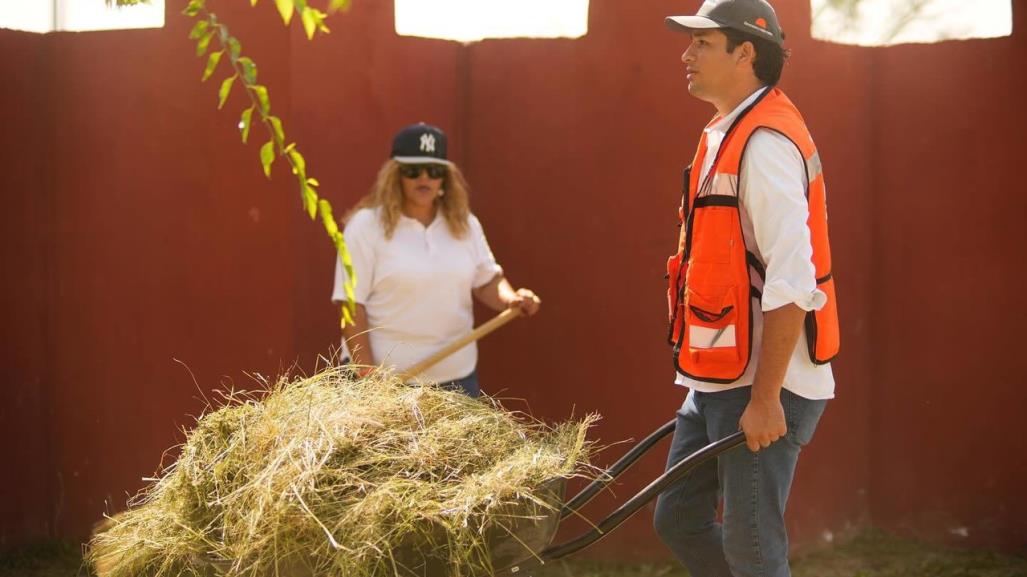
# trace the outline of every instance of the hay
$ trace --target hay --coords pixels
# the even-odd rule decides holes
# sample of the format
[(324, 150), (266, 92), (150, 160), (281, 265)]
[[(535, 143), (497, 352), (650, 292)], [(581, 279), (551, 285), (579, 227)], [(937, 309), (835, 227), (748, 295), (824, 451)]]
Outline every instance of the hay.
[(582, 474), (591, 448), (584, 435), (597, 416), (549, 428), (522, 415), (510, 413), (488, 398), (478, 400), (434, 387), (409, 387), (387, 372), (355, 381), (345, 369), (333, 368), (304, 379), (283, 380), (259, 395), (228, 394), (224, 405), (205, 414), (189, 434), (177, 462), (164, 471), (163, 476), (131, 502), (129, 510), (109, 518), (90, 543), (88, 557), (101, 577), (258, 576), (380, 577), (423, 573), (430, 557), (450, 575), (483, 575), (492, 573), (489, 534), (547, 516), (560, 503), (543, 488), (552, 480)]

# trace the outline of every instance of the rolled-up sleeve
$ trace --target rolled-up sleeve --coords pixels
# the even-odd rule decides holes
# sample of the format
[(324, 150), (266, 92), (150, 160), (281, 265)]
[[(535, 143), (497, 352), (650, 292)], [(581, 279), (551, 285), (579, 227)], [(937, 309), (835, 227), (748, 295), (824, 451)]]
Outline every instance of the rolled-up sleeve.
[(743, 205), (750, 218), (756, 243), (766, 271), (761, 304), (762, 311), (770, 311), (791, 303), (807, 311), (822, 309), (828, 296), (817, 288), (815, 268), (812, 261), (812, 246), (808, 220), (808, 207), (806, 195), (805, 166), (802, 156), (796, 145), (779, 132), (759, 128), (751, 137), (741, 167), (741, 180), (745, 187)]
[[(345, 227), (343, 234), (350, 257), (357, 282), (354, 288), (356, 304), (366, 304), (374, 279), (374, 246), (375, 236), (381, 228), (377, 221), (374, 211), (365, 209), (355, 213)], [(348, 277), (340, 259), (337, 255), (332, 302), (339, 302), (346, 301), (345, 285)]]
[(469, 231), (475, 265), (474, 275), (472, 284), (473, 288), (478, 288), (487, 284), (498, 275), (503, 274), (503, 269), (497, 262), (486, 239), (481, 223), (474, 215), (470, 215), (469, 219), (470, 231)]

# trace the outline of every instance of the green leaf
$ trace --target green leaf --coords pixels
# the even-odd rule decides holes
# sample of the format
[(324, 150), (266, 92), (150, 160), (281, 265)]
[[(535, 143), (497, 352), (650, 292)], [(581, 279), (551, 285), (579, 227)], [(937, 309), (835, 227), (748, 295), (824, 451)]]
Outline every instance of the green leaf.
[(312, 39), (317, 29), (317, 25), (318, 23), (316, 14), (318, 11), (312, 8), (304, 8), (301, 13), (301, 20), (308, 40)]
[(302, 186), (302, 194), (304, 207), (307, 211), (310, 218), (312, 219), (316, 218), (318, 207), (318, 202), (319, 198), (315, 190), (304, 183)]
[[(356, 271), (353, 267), (349, 252), (345, 245), (345, 241), (341, 240), (340, 242), (336, 242), (337, 251), (343, 263), (343, 267), (347, 275), (347, 281), (344, 285), (346, 300), (350, 303), (355, 303), (355, 287), (357, 282), (359, 282)], [(355, 307), (351, 307), (352, 311), (355, 312)]]
[(320, 31), (324, 33), (329, 33), (330, 31), (324, 23), (327, 14), (317, 9), (304, 6), (299, 9), (304, 29), (308, 39), (312, 39), (316, 31)]
[(227, 40), (228, 49), (233, 60), (234, 61), (238, 59), (241, 52), (241, 43), (234, 37), (229, 37)]
[(307, 184), (314, 187), (319, 187), (320, 185), (319, 181), (312, 177), (307, 179)]
[(259, 109), (262, 116), (268, 115), (270, 110), (269, 97), (267, 88), (261, 85), (253, 85), (252, 89), (256, 96), (260, 107)]
[(207, 64), (202, 77), (201, 81), (206, 81), (214, 72), (224, 52), (224, 50), (210, 53)]
[(294, 9), (294, 0), (275, 0), (276, 6), (282, 18), (285, 25), (289, 25)]
[(240, 57), (237, 61), (240, 65), (242, 69), (243, 77), (246, 83), (252, 85), (256, 83), (257, 79), (257, 65), (248, 57)]
[(270, 178), (271, 170), (271, 166), (275, 159), (274, 142), (270, 140), (260, 148), (260, 158), (266, 178)]
[(210, 22), (206, 20), (199, 20), (194, 26), (190, 32), (188, 37), (191, 39), (198, 39), (202, 37), (207, 31), (210, 25)]
[[(355, 312), (355, 287), (358, 280), (356, 273), (354, 269), (351, 257), (342, 234), (338, 233), (337, 235), (331, 235), (336, 247), (338, 255), (347, 276), (347, 281), (344, 285), (347, 303), (350, 303), (351, 312)], [(325, 213), (334, 223), (334, 219), (331, 215), (331, 209), (326, 200), (322, 200), (323, 205), (321, 207), (323, 221), (325, 218)], [(347, 322), (353, 322), (350, 318)]]
[(340, 10), (348, 10), (351, 5), (351, 0), (331, 0), (329, 6), (329, 13), (334, 13)]
[(281, 120), (275, 116), (270, 116), (266, 119), (271, 123), (273, 134), (277, 142), (283, 143), (284, 145), (285, 137), (284, 132)]
[(335, 220), (332, 213), (332, 208), (329, 202), (325, 199), (320, 199), (318, 202), (318, 206), (321, 216), (323, 225), (330, 238), (334, 239), (335, 241), (340, 233), (337, 222)]
[(258, 0), (250, 0), (251, 2), (251, 7), (256, 6), (258, 2)]
[(214, 32), (208, 32), (202, 37), (198, 40), (196, 53), (197, 57), (202, 56), (205, 54), (214, 35)]
[(204, 0), (191, 0), (181, 14), (191, 17), (196, 16), (204, 7)]
[(305, 181), (306, 167), (305, 160), (301, 153), (293, 146), (287, 153), (294, 166), (294, 174), (302, 175)]
[(251, 126), (252, 114), (254, 110), (253, 105), (251, 107), (243, 111), (239, 126), (241, 133), (242, 142), (245, 143), (247, 142)]
[(218, 109), (222, 108), (227, 100), (234, 82), (237, 76), (237, 74), (224, 79), (219, 90), (219, 100)]
[[(354, 276), (355, 272), (352, 271), (352, 267), (346, 271), (350, 274), (349, 279), (344, 285), (345, 292), (347, 301), (350, 303), (355, 303), (355, 285), (356, 281)], [(351, 316), (348, 322), (353, 323)], [(350, 312), (355, 312), (351, 307)]]
[(322, 223), (327, 233), (332, 240), (336, 247), (339, 258), (348, 278), (345, 287), (348, 303), (355, 303), (354, 292), (355, 285), (357, 281), (356, 273), (353, 268), (352, 259), (345, 242), (344, 236), (339, 229), (338, 224), (333, 215), (333, 211), (331, 205), (327, 199), (319, 199), (318, 206), (321, 215)]

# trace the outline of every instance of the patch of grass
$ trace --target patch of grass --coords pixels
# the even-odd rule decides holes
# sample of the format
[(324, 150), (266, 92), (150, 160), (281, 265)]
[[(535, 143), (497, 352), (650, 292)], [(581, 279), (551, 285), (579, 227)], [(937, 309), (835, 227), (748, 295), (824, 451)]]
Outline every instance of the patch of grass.
[[(880, 530), (868, 530), (850, 542), (794, 559), (793, 564), (793, 577), (1027, 577), (1027, 558), (984, 551), (960, 551), (898, 538)], [(61, 542), (50, 542), (0, 555), (0, 577), (89, 577), (93, 574), (83, 567), (79, 546)], [(531, 577), (688, 577), (688, 573), (679, 564), (668, 562), (624, 564), (572, 558), (546, 566)]]
[(689, 573), (680, 564), (667, 562), (663, 563), (649, 563), (629, 564), (580, 560), (571, 558), (551, 564), (533, 574), (532, 577), (688, 577)]
[[(850, 542), (793, 559), (792, 564), (793, 577), (1027, 577), (1027, 559), (988, 551), (961, 551), (899, 538), (879, 530), (869, 529)], [(688, 577), (689, 573), (677, 563), (628, 564), (606, 563), (572, 558), (554, 563), (535, 573), (532, 577)]]
[(1003, 555), (988, 551), (957, 550), (895, 537), (883, 531), (871, 529), (866, 531), (850, 542), (833, 548), (813, 553), (796, 560), (793, 571), (794, 577), (1027, 577), (1027, 559), (1017, 556)]
[(33, 544), (16, 550), (0, 554), (0, 577), (85, 577), (92, 575), (84, 566), (82, 557), (81, 546), (65, 541), (48, 541)]

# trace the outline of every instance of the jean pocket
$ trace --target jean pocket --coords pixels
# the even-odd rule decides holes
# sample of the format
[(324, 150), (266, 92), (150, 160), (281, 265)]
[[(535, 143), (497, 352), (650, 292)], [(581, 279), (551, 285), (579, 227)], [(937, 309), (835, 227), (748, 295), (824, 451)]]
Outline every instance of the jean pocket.
[(798, 445), (804, 446), (810, 442), (827, 403), (826, 399), (815, 400), (802, 397), (782, 388), (781, 397), (785, 412), (789, 438)]

